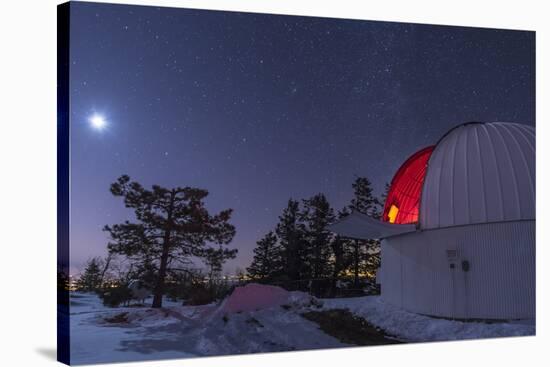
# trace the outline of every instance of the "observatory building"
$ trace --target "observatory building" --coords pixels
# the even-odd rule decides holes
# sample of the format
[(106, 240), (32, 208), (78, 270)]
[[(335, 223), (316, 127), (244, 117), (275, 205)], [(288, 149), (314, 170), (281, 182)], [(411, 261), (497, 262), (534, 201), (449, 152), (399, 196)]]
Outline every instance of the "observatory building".
[(535, 127), (512, 123), (463, 123), (450, 130), (434, 145), (420, 150), (405, 161), (396, 173), (391, 183), (381, 220), (355, 212), (331, 226), (331, 230), (344, 236), (361, 239), (381, 238), (381, 266), (377, 276), (383, 300), (412, 312), (434, 316), (464, 319), (535, 319)]

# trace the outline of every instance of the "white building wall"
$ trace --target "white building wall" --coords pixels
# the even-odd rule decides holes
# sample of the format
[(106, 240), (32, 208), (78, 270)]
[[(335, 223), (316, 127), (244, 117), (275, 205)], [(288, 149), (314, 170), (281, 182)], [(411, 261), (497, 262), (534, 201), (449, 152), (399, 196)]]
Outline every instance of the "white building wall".
[[(382, 241), (382, 260), (379, 279), (383, 299), (406, 310), (427, 315), (456, 318), (505, 319), (522, 319), (535, 317), (535, 220), (481, 224), (427, 230), (387, 238)], [(471, 266), (468, 272), (463, 271), (461, 265), (462, 260), (467, 260)], [(449, 258), (448, 250), (456, 250), (456, 258)], [(450, 263), (455, 263), (455, 268), (451, 270)]]

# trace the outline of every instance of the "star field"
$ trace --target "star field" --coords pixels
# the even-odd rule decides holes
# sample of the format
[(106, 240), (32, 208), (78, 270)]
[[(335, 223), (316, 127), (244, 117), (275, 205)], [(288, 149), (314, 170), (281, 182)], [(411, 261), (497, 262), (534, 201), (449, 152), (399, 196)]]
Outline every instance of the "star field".
[[(206, 206), (213, 211), (233, 207), (237, 235), (231, 245), (239, 249), (239, 257), (227, 264), (227, 271), (248, 266), (256, 240), (273, 227), (288, 198), (302, 199), (322, 191), (338, 209), (351, 199), (351, 183), (356, 174), (369, 177), (379, 194), (404, 159), (422, 147), (435, 143), (449, 128), (466, 121), (508, 121), (535, 125), (535, 35), (530, 32), (361, 21), (85, 3), (72, 3), (71, 36), (71, 257), (77, 268), (91, 256), (105, 255), (106, 238), (101, 226), (127, 219), (130, 214), (107, 188), (123, 172), (146, 185), (196, 186), (210, 190)], [(101, 132), (91, 130), (87, 120), (95, 113), (101, 114), (108, 123)]]

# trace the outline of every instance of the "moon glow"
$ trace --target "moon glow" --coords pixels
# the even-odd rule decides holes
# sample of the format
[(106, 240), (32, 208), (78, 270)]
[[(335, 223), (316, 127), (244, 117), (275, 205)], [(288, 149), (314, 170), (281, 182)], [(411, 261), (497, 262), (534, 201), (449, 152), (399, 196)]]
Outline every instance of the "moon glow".
[(100, 131), (104, 129), (106, 127), (107, 123), (104, 117), (98, 114), (94, 114), (89, 118), (89, 122), (92, 128), (93, 128)]

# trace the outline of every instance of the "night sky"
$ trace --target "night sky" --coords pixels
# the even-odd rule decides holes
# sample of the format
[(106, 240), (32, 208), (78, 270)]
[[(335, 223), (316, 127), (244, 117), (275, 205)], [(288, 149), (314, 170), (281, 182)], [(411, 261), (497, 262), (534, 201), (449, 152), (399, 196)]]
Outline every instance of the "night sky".
[[(363, 21), (72, 2), (71, 21), (71, 273), (78, 272), (89, 257), (106, 255), (107, 236), (100, 228), (134, 217), (109, 191), (110, 184), (123, 173), (145, 185), (196, 186), (211, 191), (205, 203), (213, 213), (226, 208), (234, 208), (233, 222), (238, 232), (231, 245), (239, 249), (238, 257), (225, 265), (228, 272), (249, 266), (255, 242), (274, 226), (289, 197), (302, 200), (322, 191), (337, 210), (348, 203), (352, 195), (351, 184), (355, 176), (369, 176), (378, 195), (406, 157), (423, 147), (434, 143), (450, 128), (465, 121), (507, 121), (535, 125), (535, 33), (529, 32)], [(105, 128), (99, 129), (89, 122), (94, 115), (104, 118)]]

